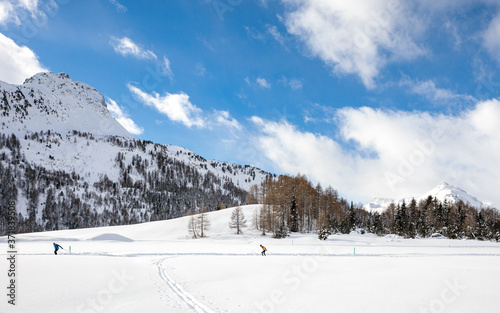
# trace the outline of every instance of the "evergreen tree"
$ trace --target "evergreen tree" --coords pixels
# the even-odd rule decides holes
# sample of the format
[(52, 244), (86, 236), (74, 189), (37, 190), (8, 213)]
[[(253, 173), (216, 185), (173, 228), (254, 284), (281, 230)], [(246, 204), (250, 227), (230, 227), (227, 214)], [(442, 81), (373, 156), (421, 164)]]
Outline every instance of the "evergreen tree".
[(290, 231), (293, 232), (297, 232), (298, 230), (298, 213), (297, 202), (295, 196), (293, 194), (290, 209)]
[(45, 206), (42, 213), (42, 220), (45, 221), (45, 230), (58, 230), (58, 218), (59, 218), (57, 210), (57, 205), (55, 201), (55, 199), (54, 192), (52, 188), (49, 188), (47, 192), (46, 200), (45, 202)]
[(395, 223), (396, 221), (396, 233), (401, 236), (406, 236), (407, 230), (407, 225), (406, 204), (403, 200), (403, 202), (401, 205), (397, 204)]

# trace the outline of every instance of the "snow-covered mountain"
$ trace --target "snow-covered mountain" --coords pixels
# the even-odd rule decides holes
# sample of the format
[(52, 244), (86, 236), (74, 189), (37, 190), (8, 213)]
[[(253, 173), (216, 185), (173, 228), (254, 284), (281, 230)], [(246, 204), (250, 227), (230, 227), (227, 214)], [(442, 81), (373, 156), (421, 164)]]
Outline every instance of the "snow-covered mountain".
[[(210, 211), (219, 203), (234, 205), (245, 201), (246, 192), (252, 185), (261, 183), (269, 173), (248, 165), (243, 166), (214, 160), (207, 160), (191, 151), (177, 146), (156, 144), (134, 138), (114, 119), (108, 110), (103, 96), (95, 89), (84, 83), (73, 81), (66, 74), (39, 73), (18, 86), (0, 82), (0, 174), (3, 188), (10, 191), (0, 202), (16, 201), (18, 211), (26, 218), (31, 216), (31, 222), (48, 229), (72, 228), (85, 226), (129, 223), (183, 216), (189, 210), (195, 210), (205, 205)], [(61, 216), (70, 210), (75, 217)], [(70, 219), (78, 220), (76, 225)], [(48, 220), (52, 220), (47, 228)]]
[(426, 193), (418, 199), (425, 199), (431, 196), (436, 198), (442, 201), (446, 200), (451, 203), (457, 202), (461, 200), (465, 203), (467, 203), (475, 207), (480, 208), (484, 206), (484, 203), (479, 200), (475, 197), (469, 194), (464, 190), (458, 187), (449, 184), (445, 182), (441, 182), (438, 186)]
[(460, 200), (468, 204), (477, 208), (482, 208), (485, 204), (475, 197), (469, 194), (464, 190), (458, 187), (449, 184), (445, 182), (441, 182), (438, 186), (420, 196), (412, 197), (408, 197), (398, 200), (386, 198), (376, 198), (364, 206), (365, 209), (371, 212), (382, 212), (392, 203), (396, 204), (405, 202), (409, 203), (414, 197), (417, 202), (426, 199), (430, 196), (437, 199), (442, 202), (446, 201), (450, 203), (458, 202)]
[(108, 110), (103, 96), (94, 88), (84, 83), (71, 80), (68, 75), (62, 73), (56, 74), (47, 72), (37, 74), (25, 81), (21, 86), (13, 85), (0, 81), (0, 113), (2, 117), (2, 132), (23, 135), (27, 133), (49, 130), (63, 135), (70, 131), (90, 132), (94, 135), (114, 135), (126, 137), (131, 137), (129, 133), (114, 119)]
[(379, 212), (379, 213), (385, 210), (390, 204), (394, 202), (396, 203), (399, 201), (389, 198), (374, 198), (372, 201), (367, 204), (364, 205), (364, 207), (367, 211), (372, 212)]

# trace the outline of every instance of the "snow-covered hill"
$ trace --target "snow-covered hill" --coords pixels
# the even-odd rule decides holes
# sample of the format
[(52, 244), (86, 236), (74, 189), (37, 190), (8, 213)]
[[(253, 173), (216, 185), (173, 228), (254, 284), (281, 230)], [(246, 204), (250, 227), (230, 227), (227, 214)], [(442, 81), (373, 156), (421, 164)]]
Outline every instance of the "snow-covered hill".
[(137, 222), (182, 216), (189, 210), (193, 211), (204, 205), (210, 210), (219, 204), (233, 205), (244, 202), (246, 192), (252, 185), (261, 183), (269, 173), (248, 165), (243, 166), (214, 160), (207, 160), (191, 151), (177, 146), (156, 144), (134, 138), (114, 119), (108, 110), (103, 96), (95, 89), (85, 83), (73, 81), (66, 74), (39, 73), (18, 86), (0, 82), (0, 173), (4, 173), (1, 183), (13, 193), (0, 202), (16, 201), (18, 212), (42, 228), (55, 229)]
[[(232, 209), (208, 213), (212, 226), (204, 239), (191, 239), (187, 231), (188, 217), (133, 225), (80, 229), (16, 235), (18, 253), (11, 264), (6, 250), (0, 251), (0, 272), (6, 273), (15, 266), (16, 274), (12, 290), (7, 283), (5, 292), (14, 291), (15, 306), (7, 303), (7, 295), (0, 303), (0, 312), (29, 312), (50, 313), (85, 312), (127, 313), (138, 312), (200, 313), (219, 312), (253, 313), (258, 312), (381, 312), (388, 313), (445, 311), (437, 308), (446, 307), (446, 312), (471, 312), (492, 313), (498, 311), (499, 243), (488, 241), (437, 239), (403, 239), (394, 235), (383, 237), (367, 234), (336, 235), (320, 241), (314, 233), (295, 233), (285, 239), (273, 239), (269, 236), (261, 236), (259, 230), (253, 230), (250, 221), (241, 236), (228, 226)], [(243, 206), (242, 209), (248, 221), (260, 206)], [(58, 242), (64, 249), (54, 256), (52, 242)], [(268, 249), (268, 257), (260, 256), (260, 243)], [(0, 237), (0, 245), (7, 247), (7, 237)]]
[(480, 201), (475, 197), (469, 194), (464, 190), (458, 187), (449, 184), (445, 182), (441, 182), (438, 186), (420, 196), (415, 197), (408, 197), (398, 200), (386, 198), (376, 198), (364, 206), (365, 209), (371, 212), (383, 212), (391, 203), (400, 204), (404, 202), (409, 203), (414, 198), (418, 202), (426, 199), (430, 196), (437, 199), (442, 202), (446, 201), (450, 203), (454, 203), (460, 200), (468, 204), (477, 208), (483, 207), (484, 203)]

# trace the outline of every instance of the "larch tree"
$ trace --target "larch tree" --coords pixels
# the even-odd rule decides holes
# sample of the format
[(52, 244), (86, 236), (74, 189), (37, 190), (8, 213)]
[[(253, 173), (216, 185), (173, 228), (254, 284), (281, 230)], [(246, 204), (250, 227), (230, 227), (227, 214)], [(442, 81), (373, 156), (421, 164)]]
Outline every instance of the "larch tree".
[(242, 228), (246, 227), (246, 220), (243, 211), (241, 207), (237, 207), (233, 209), (231, 216), (231, 220), (229, 224), (229, 228), (236, 229), (236, 234), (242, 234)]
[(261, 229), (260, 228), (259, 215), (257, 209), (255, 209), (253, 214), (252, 217), (252, 227), (257, 230)]
[(204, 238), (202, 237), (206, 237), (206, 232), (211, 229), (210, 228), (211, 224), (207, 212), (206, 214), (206, 209), (204, 205), (203, 204), (200, 212), (199, 210), (197, 216), (196, 221), (197, 227), (199, 230), (199, 237)]
[(187, 215), (190, 216), (188, 222), (188, 231), (191, 235), (193, 239), (196, 239), (198, 237), (197, 222), (197, 221), (194, 214), (193, 216), (189, 211)]

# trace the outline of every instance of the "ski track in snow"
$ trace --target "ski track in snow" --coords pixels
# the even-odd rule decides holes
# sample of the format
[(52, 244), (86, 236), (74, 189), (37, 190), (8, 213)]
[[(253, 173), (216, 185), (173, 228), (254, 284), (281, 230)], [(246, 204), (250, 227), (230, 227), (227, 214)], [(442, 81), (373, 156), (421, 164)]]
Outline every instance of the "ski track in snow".
[(181, 285), (169, 277), (163, 264), (166, 259), (166, 257), (157, 261), (156, 264), (157, 265), (159, 274), (162, 280), (166, 282), (166, 283), (179, 297), (181, 299), (190, 307), (195, 311), (199, 313), (214, 313), (216, 312), (202, 304), (192, 295), (185, 290)]

